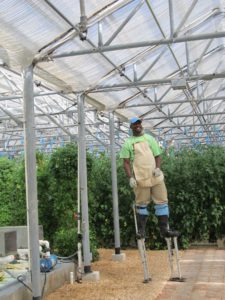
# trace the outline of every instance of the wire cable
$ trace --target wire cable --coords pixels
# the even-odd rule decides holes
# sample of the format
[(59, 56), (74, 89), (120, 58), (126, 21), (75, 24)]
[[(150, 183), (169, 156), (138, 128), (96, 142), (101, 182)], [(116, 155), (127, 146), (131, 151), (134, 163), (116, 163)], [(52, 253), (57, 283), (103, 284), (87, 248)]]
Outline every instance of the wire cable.
[(26, 277), (24, 274), (20, 274), (17, 276), (16, 276), (9, 271), (5, 269), (4, 271), (9, 274), (9, 275), (15, 279), (16, 279), (21, 283), (32, 293), (32, 290), (24, 281)]
[(77, 255), (78, 251), (77, 251), (71, 255), (66, 257), (60, 256), (57, 255), (57, 258), (62, 259), (70, 259)]

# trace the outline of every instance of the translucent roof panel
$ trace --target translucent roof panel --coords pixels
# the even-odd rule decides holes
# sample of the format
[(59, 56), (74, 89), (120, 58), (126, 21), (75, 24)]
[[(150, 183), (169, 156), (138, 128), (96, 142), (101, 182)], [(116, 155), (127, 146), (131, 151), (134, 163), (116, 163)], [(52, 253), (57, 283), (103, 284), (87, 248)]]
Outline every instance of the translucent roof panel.
[[(77, 96), (84, 93), (86, 98), (87, 122), (87, 137), (92, 143), (98, 134), (104, 134), (104, 139), (109, 138), (109, 127), (106, 120), (111, 111), (115, 112), (116, 130), (121, 130), (122, 137), (128, 133), (128, 119), (133, 116), (143, 117), (145, 127), (161, 140), (167, 141), (173, 139), (185, 144), (197, 137), (202, 144), (209, 140), (214, 143), (224, 143), (224, 87), (225, 68), (224, 57), (224, 39), (225, 35), (224, 10), (224, 1), (214, 0), (175, 0), (171, 1), (157, 0), (98, 0), (93, 1), (49, 0), (42, 1), (32, 0), (2, 0), (1, 4), (0, 19), (0, 130), (2, 141), (7, 137), (6, 133), (12, 129), (18, 132), (18, 138), (22, 135), (21, 125), (23, 121), (23, 80), (22, 73), (25, 67), (32, 63), (34, 67), (35, 97), (35, 118), (37, 130), (42, 129), (38, 134), (39, 139), (49, 136), (66, 135), (68, 140), (77, 135)], [(219, 129), (221, 134), (220, 139), (215, 138)], [(200, 139), (198, 132), (203, 132)]]

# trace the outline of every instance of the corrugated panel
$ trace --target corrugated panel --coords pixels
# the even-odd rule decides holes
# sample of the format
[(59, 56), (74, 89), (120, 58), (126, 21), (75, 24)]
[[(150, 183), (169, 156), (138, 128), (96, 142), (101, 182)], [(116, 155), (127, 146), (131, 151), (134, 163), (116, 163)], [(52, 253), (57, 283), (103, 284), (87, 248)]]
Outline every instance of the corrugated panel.
[[(65, 92), (80, 92), (85, 90), (90, 97), (103, 104), (109, 110), (128, 105), (133, 107), (115, 110), (119, 113), (128, 118), (135, 115), (142, 116), (146, 119), (145, 124), (150, 128), (158, 124), (165, 126), (193, 123), (203, 118), (193, 117), (194, 109), (200, 113), (210, 111), (224, 111), (224, 101), (201, 103), (197, 109), (197, 104), (192, 101), (198, 97), (211, 97), (224, 94), (224, 79), (215, 79), (211, 81), (192, 81), (188, 83), (188, 89), (181, 91), (173, 90), (169, 81), (164, 84), (163, 80), (201, 74), (223, 73), (225, 69), (224, 60), (224, 38), (190, 41), (186, 43), (179, 43), (164, 45), (160, 45), (160, 40), (170, 38), (171, 28), (168, 1), (160, 0), (149, 1), (131, 0), (85, 1), (86, 12), (88, 24), (87, 40), (81, 41), (78, 32), (78, 27), (80, 20), (80, 12), (79, 1), (57, 0), (40, 1), (36, 0), (1, 0), (0, 21), (0, 65), (4, 63), (18, 73), (38, 55), (45, 57), (48, 61), (39, 62), (34, 70), (36, 80), (53, 90)], [(224, 31), (224, 22), (223, 1), (216, 0), (204, 1), (174, 0), (172, 21), (177, 36), (212, 33), (219, 31)], [(153, 45), (142, 48), (131, 48), (103, 53), (79, 55), (70, 57), (51, 59), (51, 55), (60, 54), (97, 48), (99, 43), (98, 21), (101, 21), (103, 44), (112, 39), (110, 45), (122, 45), (147, 41), (159, 41), (159, 45)], [(0, 78), (0, 95), (20, 94), (23, 87), (21, 80), (9, 73)], [(62, 109), (68, 108), (71, 103), (61, 99), (55, 102), (49, 97), (37, 99), (35, 104), (43, 106), (46, 112), (58, 112), (57, 103), (63, 102)], [(22, 100), (0, 102), (5, 107), (12, 113), (17, 114), (22, 111)], [(161, 83), (129, 88), (125, 85), (139, 79), (144, 80), (161, 80)], [(180, 104), (172, 103), (168, 105), (157, 105), (141, 106), (156, 101), (170, 102), (174, 100), (183, 100), (188, 102)], [(71, 124), (72, 120), (61, 115), (56, 117), (66, 124)], [(185, 118), (179, 117), (168, 120), (169, 114), (176, 115), (185, 114), (190, 116)], [(102, 86), (111, 86), (112, 88), (97, 93)], [(225, 117), (215, 115), (207, 119), (219, 120)], [(193, 8), (185, 22), (183, 21), (192, 4)], [(39, 122), (48, 121), (47, 117), (41, 116)], [(114, 84), (123, 84), (123, 87), (114, 89)], [(112, 38), (117, 29), (117, 34)], [(124, 23), (124, 27), (119, 27)]]

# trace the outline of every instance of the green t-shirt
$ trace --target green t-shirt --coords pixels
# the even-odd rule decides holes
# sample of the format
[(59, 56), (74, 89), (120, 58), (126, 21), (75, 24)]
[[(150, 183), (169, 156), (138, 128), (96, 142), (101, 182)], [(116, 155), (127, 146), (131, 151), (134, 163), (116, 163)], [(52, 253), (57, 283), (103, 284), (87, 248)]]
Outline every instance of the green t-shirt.
[(141, 136), (132, 136), (127, 139), (122, 147), (121, 151), (120, 152), (120, 158), (125, 159), (123, 158), (128, 158), (132, 160), (133, 162), (134, 156), (134, 151), (133, 144), (140, 142), (147, 141), (152, 152), (154, 157), (159, 155), (161, 154), (161, 150), (158, 143), (157, 142), (153, 137), (148, 134), (145, 134)]

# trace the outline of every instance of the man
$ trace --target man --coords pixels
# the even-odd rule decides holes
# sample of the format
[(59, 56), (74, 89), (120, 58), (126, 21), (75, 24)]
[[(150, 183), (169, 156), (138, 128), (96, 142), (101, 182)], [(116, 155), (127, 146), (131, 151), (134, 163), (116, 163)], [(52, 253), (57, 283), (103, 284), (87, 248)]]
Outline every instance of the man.
[(142, 125), (142, 119), (135, 117), (130, 120), (130, 125), (133, 135), (126, 140), (120, 152), (120, 156), (124, 161), (124, 169), (129, 179), (129, 183), (135, 194), (135, 201), (137, 216), (138, 232), (141, 237), (144, 237), (146, 224), (149, 213), (147, 209), (147, 206), (152, 199), (155, 205), (155, 213), (158, 219), (161, 236), (166, 238), (178, 236), (180, 232), (170, 230), (168, 222), (169, 211), (166, 186), (165, 186), (163, 173), (160, 169), (160, 165), (161, 157), (160, 159), (161, 150), (156, 140), (151, 136), (144, 133)]

